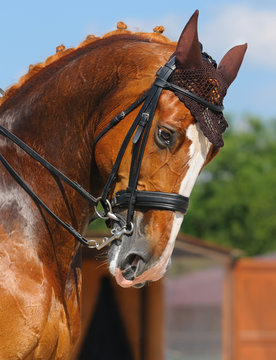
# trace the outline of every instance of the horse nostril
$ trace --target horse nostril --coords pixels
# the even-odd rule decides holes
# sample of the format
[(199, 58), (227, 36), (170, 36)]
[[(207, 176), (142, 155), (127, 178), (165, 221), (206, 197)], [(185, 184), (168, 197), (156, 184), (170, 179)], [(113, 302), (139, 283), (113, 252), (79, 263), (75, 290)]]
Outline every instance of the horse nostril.
[(136, 255), (132, 255), (131, 257), (132, 261), (131, 260), (130, 266), (133, 268), (137, 268), (139, 262), (142, 258), (140, 256)]
[(126, 280), (134, 280), (134, 278), (142, 273), (144, 268), (145, 268), (145, 262), (143, 258), (140, 255), (136, 254), (129, 254), (126, 258), (122, 263), (120, 267), (122, 274)]

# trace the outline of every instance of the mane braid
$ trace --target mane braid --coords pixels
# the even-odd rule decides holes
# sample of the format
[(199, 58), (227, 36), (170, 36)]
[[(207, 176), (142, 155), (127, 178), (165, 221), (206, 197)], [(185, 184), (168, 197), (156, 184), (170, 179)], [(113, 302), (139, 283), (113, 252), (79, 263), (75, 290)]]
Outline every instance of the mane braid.
[(39, 76), (46, 76), (54, 73), (60, 69), (60, 66), (64, 65), (73, 59), (78, 57), (102, 45), (104, 45), (112, 41), (129, 40), (143, 42), (150, 42), (171, 44), (175, 44), (161, 34), (165, 29), (161, 26), (154, 28), (153, 33), (147, 33), (141, 32), (133, 33), (130, 31), (126, 30), (126, 25), (120, 21), (117, 25), (117, 30), (109, 32), (101, 37), (97, 37), (93, 35), (88, 35), (86, 39), (74, 48), (65, 49), (65, 45), (61, 45), (56, 48), (56, 54), (53, 55), (47, 58), (45, 62), (29, 66), (29, 71), (20, 78), (17, 83), (11, 86), (6, 92), (4, 96), (0, 98), (0, 107), (16, 94), (20, 92), (24, 86), (24, 85), (30, 84)]

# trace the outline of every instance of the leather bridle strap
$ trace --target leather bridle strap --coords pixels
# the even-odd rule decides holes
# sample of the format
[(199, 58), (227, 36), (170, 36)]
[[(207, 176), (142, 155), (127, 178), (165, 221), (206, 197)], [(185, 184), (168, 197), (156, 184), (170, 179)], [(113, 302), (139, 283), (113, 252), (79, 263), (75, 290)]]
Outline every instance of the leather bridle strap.
[[(137, 127), (138, 128), (135, 134), (133, 139), (134, 143), (138, 143), (144, 130), (145, 126), (150, 127), (144, 114), (148, 114), (146, 112), (151, 105), (152, 108), (152, 102), (158, 88), (153, 85), (144, 95), (133, 104), (131, 111), (144, 101), (144, 102), (138, 114), (130, 128), (121, 146), (113, 167), (110, 174), (103, 191), (102, 200), (105, 201), (110, 193), (116, 179), (120, 164), (124, 155), (128, 145)], [(133, 153), (130, 174), (130, 179), (133, 175), (133, 169), (135, 160), (135, 156)], [(95, 140), (94, 145), (96, 145), (99, 140), (105, 132), (105, 128), (98, 136)], [(152, 117), (154, 116), (155, 107), (153, 110)], [(174, 69), (175, 68), (171, 68), (171, 74)], [(162, 89), (160, 87), (159, 96)]]
[[(160, 192), (137, 191), (137, 185), (146, 144), (148, 138), (157, 104), (163, 88), (163, 86), (155, 81), (151, 88), (143, 95), (142, 100), (138, 100), (132, 110), (144, 101), (144, 102), (138, 114), (130, 128), (122, 144), (109, 177), (106, 183), (102, 196), (103, 206), (111, 191), (116, 179), (121, 161), (125, 153), (127, 147), (132, 137), (133, 148), (132, 149), (132, 157), (129, 175), (129, 182), (127, 190), (115, 194), (115, 198), (111, 199), (111, 203), (122, 209), (128, 209), (126, 225), (130, 230), (134, 212), (137, 207), (150, 209), (152, 208), (162, 210), (180, 211), (185, 214), (188, 208), (189, 199), (179, 194), (164, 193)], [(173, 56), (158, 72), (158, 76), (161, 80), (166, 81), (175, 69), (175, 59)], [(98, 136), (95, 143), (107, 132), (105, 128)]]
[(5, 128), (0, 125), (0, 133), (9, 139), (18, 146), (35, 160), (40, 163), (43, 167), (47, 168), (50, 172), (59, 178), (66, 183), (75, 190), (82, 196), (91, 204), (94, 206), (98, 204), (98, 199), (94, 197), (89, 193), (79, 184), (71, 180), (51, 164), (47, 160), (42, 157), (30, 147), (15, 135)]
[[(140, 209), (149, 208), (159, 210), (163, 210), (178, 211), (184, 214), (187, 212), (189, 204), (189, 198), (183, 196), (179, 194), (159, 192), (142, 191), (135, 190), (135, 208), (142, 208)], [(113, 199), (111, 203), (112, 207), (122, 209), (126, 209), (128, 208), (131, 196), (131, 193), (126, 191), (119, 191)]]
[[(140, 120), (139, 117), (144, 107), (144, 105), (143, 105), (138, 115), (131, 126), (121, 146), (113, 167), (110, 174), (103, 191), (101, 199), (104, 207), (105, 200), (109, 197), (108, 196), (116, 179), (119, 168), (120, 165), (125, 152), (128, 145), (138, 125)], [(136, 107), (143, 101), (144, 101), (148, 94), (151, 89), (148, 92), (142, 96), (143, 100), (141, 102), (139, 98), (139, 100), (135, 102)], [(104, 129), (103, 132), (98, 135), (97, 139), (96, 139), (94, 144), (94, 148), (98, 141), (102, 136), (103, 133), (104, 133)], [(134, 110), (134, 106), (132, 110)]]
[(224, 106), (218, 106), (213, 104), (194, 94), (187, 90), (172, 83), (168, 82), (163, 79), (161, 79), (158, 77), (155, 82), (156, 85), (161, 87), (172, 91), (177, 92), (186, 96), (207, 108), (208, 108), (213, 111), (218, 112), (223, 112), (224, 108)]
[[(40, 163), (43, 167), (47, 168), (53, 175), (61, 179), (88, 201), (92, 206), (97, 206), (99, 200), (86, 191), (82, 186), (75, 182), (70, 179), (37, 153), (20, 139), (2, 126), (0, 124), (0, 133), (12, 141), (35, 160)], [(41, 200), (27, 184), (22, 178), (13, 168), (1, 153), (0, 156), (0, 160), (6, 169), (14, 179), (28, 194), (35, 202), (36, 204), (40, 206), (56, 221), (62, 226), (71, 234), (82, 244), (89, 247), (93, 247), (94, 240), (87, 239), (83, 236), (73, 227), (69, 224), (65, 222), (61, 219)]]
[(114, 117), (108, 125), (108, 126), (105, 127), (95, 139), (93, 145), (92, 153), (94, 156), (95, 147), (98, 141), (110, 130), (115, 126), (131, 112), (136, 108), (144, 101), (147, 96), (148, 92), (147, 92), (141, 96), (138, 100), (133, 103), (125, 110), (120, 113)]
[(127, 191), (130, 191), (131, 196), (130, 197), (127, 218), (127, 226), (129, 226), (132, 221), (136, 204), (136, 197), (137, 193), (136, 190), (145, 148), (149, 134), (158, 100), (160, 96), (162, 89), (154, 86), (152, 89), (152, 93), (149, 101), (145, 109), (142, 114), (139, 122), (139, 126), (136, 132), (132, 142), (133, 142), (132, 157), (131, 166), (129, 176), (129, 182)]
[(71, 234), (81, 243), (86, 246), (91, 246), (91, 241), (87, 239), (83, 236), (75, 229), (69, 224), (60, 219), (56, 214), (52, 212), (48, 206), (41, 200), (25, 182), (20, 176), (12, 167), (4, 157), (1, 153), (0, 156), (0, 160), (4, 166), (13, 178), (27, 193), (34, 201), (37, 205), (42, 207), (51, 217), (61, 225)]

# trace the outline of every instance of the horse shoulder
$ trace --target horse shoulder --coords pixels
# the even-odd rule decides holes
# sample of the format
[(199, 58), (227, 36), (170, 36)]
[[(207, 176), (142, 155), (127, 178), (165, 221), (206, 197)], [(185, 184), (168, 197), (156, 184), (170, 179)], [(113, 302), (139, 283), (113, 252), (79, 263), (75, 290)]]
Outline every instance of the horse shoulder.
[(39, 244), (42, 240), (35, 236), (34, 223), (35, 213), (29, 207), (28, 200), (21, 201), (21, 191), (17, 192), (16, 188), (10, 188), (2, 183), (0, 201), (0, 285), (1, 296), (0, 301), (0, 359), (36, 357), (37, 358), (50, 359), (54, 353), (60, 358), (66, 359), (70, 348), (71, 338), (68, 317), (59, 285), (57, 279), (58, 270), (55, 266), (51, 254), (41, 252)]

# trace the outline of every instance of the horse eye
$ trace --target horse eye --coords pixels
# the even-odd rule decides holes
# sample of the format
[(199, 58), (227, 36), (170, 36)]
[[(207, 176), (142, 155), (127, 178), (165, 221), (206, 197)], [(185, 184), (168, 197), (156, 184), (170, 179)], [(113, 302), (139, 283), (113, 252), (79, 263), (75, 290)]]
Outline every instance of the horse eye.
[(172, 132), (167, 129), (163, 128), (159, 128), (158, 131), (158, 136), (159, 138), (162, 142), (163, 143), (167, 145), (170, 145), (171, 143), (172, 136)]

